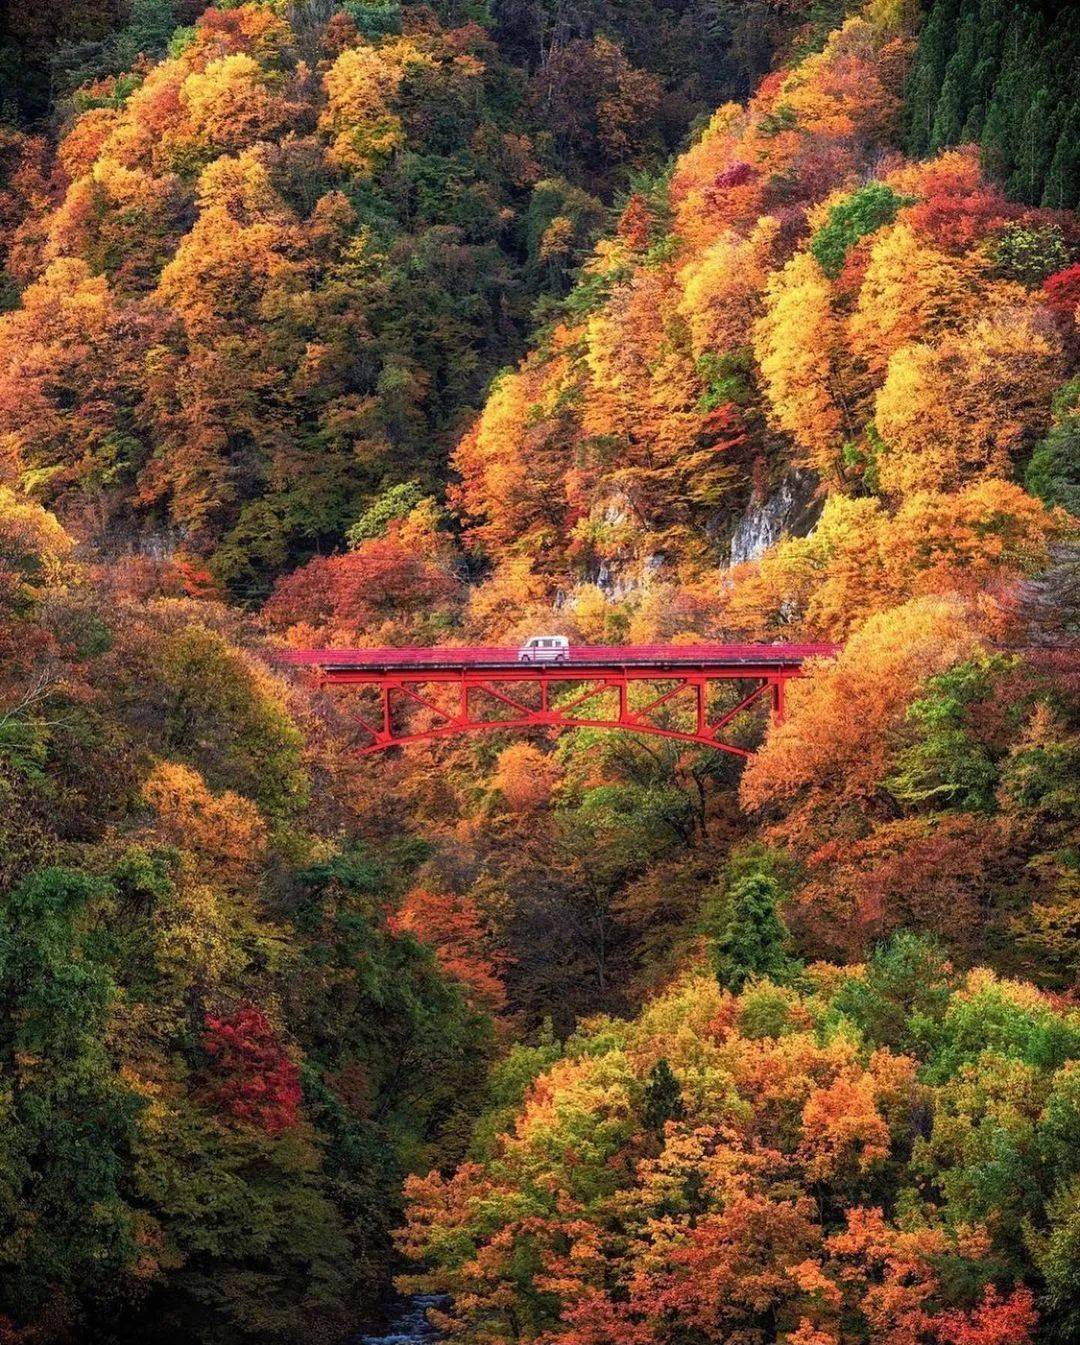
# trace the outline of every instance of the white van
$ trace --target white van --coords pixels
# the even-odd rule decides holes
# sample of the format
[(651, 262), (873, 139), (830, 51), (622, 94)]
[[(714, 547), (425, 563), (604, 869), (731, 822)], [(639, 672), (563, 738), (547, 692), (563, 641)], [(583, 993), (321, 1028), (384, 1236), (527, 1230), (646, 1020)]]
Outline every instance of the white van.
[(518, 663), (543, 662), (566, 662), (569, 657), (569, 639), (564, 636), (539, 636), (531, 638), (518, 650)]

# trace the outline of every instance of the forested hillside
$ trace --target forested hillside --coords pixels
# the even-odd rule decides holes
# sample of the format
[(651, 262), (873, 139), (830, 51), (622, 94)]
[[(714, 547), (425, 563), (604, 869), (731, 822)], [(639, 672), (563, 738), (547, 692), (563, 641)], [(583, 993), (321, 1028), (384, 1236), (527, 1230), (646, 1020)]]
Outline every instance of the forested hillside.
[(0, 642), (4, 709), (0, 722), (0, 877), (5, 895), (0, 921), (0, 1066), (4, 1081), (0, 1263), (3, 1331), (13, 1340), (205, 1340), (343, 1339), (381, 1287), (404, 1173), (460, 1152), (470, 1098), (480, 1099), (491, 1034), (485, 1003), (440, 971), (434, 950), (388, 920), (419, 853), (404, 843), (385, 861), (359, 846), (347, 811), (325, 782), (349, 771), (334, 740), (318, 731), (309, 703), (292, 695), (241, 647), (244, 630), (224, 608), (172, 594), (149, 575), (85, 567), (72, 559), (72, 543), (50, 514), (4, 487), (0, 494)]
[[(1080, 1334), (1080, 537), (1080, 239), (1074, 15), (1068, 6), (875, 0), (864, 6), (453, 4), (139, 2), (25, 7), (0, 39), (0, 259), (0, 1339), (21, 1345), (344, 1342), (375, 1326), (390, 1288), (433, 1294), (439, 1337), (469, 1345), (1068, 1345)], [(298, 646), (508, 645), (551, 630), (579, 644), (822, 641), (837, 646), (790, 688), (783, 723), (718, 699), (748, 760), (670, 738), (592, 729), (450, 736), (365, 758), (364, 697), (283, 672), (274, 654)], [(653, 722), (677, 730), (685, 712), (658, 684)], [(436, 712), (418, 701), (405, 714), (422, 730)]]
[[(414, 477), (441, 485), (449, 450), (498, 367), (520, 352), (534, 301), (561, 293), (630, 175), (655, 173), (694, 117), (726, 93), (745, 91), (791, 23), (757, 0), (708, 21), (691, 9), (668, 11), (659, 30), (638, 10), (565, 15), (559, 7), (496, 8), (488, 24), (453, 6), (321, 3), (222, 5), (173, 30), (182, 9), (168, 0), (145, 0), (111, 37), (104, 11), (38, 25), (32, 61), (48, 35), (87, 32), (100, 40), (60, 49), (100, 68), (60, 105), (63, 135), (54, 164), (42, 136), (0, 132), (5, 189), (0, 196), (0, 259), (6, 258), (8, 301), (20, 310), (0, 335), (0, 386), (17, 402), (6, 418), (7, 441), (41, 494), (107, 547), (130, 542), (198, 554), (235, 598), (262, 597), (268, 577), (321, 547), (332, 546), (381, 487)], [(94, 395), (101, 366), (108, 366), (109, 397)], [(37, 364), (23, 360), (31, 328)]]

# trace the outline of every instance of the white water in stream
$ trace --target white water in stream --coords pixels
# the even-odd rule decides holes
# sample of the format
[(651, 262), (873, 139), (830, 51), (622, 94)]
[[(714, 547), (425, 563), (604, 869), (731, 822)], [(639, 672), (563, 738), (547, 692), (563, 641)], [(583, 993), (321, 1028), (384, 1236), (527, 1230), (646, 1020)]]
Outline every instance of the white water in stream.
[(383, 1334), (363, 1334), (357, 1338), (356, 1345), (411, 1345), (417, 1341), (425, 1345), (436, 1345), (443, 1339), (427, 1320), (427, 1310), (432, 1307), (446, 1309), (449, 1301), (442, 1295), (421, 1295), (412, 1296), (405, 1304), (401, 1312), (390, 1323)]

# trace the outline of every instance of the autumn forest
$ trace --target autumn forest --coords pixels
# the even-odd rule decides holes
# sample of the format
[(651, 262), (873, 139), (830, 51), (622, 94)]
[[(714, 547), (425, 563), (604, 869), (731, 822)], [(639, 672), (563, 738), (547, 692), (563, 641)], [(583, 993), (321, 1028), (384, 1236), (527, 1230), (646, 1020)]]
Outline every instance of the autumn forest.
[[(1071, 1345), (1080, 1340), (1080, 16), (1058, 0), (43, 0), (0, 15), (0, 1345), (339, 1345), (402, 1340), (489, 1345)], [(461, 733), (365, 756), (366, 692), (324, 686), (281, 656), (305, 648), (518, 646), (548, 631), (579, 646), (821, 643), (779, 715), (716, 692), (735, 755), (675, 737), (592, 728)], [(660, 681), (647, 692), (653, 722), (676, 730), (685, 711)], [(416, 699), (402, 712), (421, 731), (439, 708)]]

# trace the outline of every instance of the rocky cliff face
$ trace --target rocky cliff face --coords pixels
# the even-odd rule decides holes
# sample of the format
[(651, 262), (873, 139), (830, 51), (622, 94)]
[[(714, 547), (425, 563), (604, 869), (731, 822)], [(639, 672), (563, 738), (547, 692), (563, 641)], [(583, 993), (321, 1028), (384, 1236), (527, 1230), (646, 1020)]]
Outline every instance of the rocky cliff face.
[(784, 475), (775, 491), (761, 500), (751, 500), (734, 532), (730, 550), (730, 561), (732, 565), (757, 559), (784, 534), (803, 536), (812, 531), (820, 514), (821, 502), (817, 494), (817, 479), (810, 473), (791, 468)]

